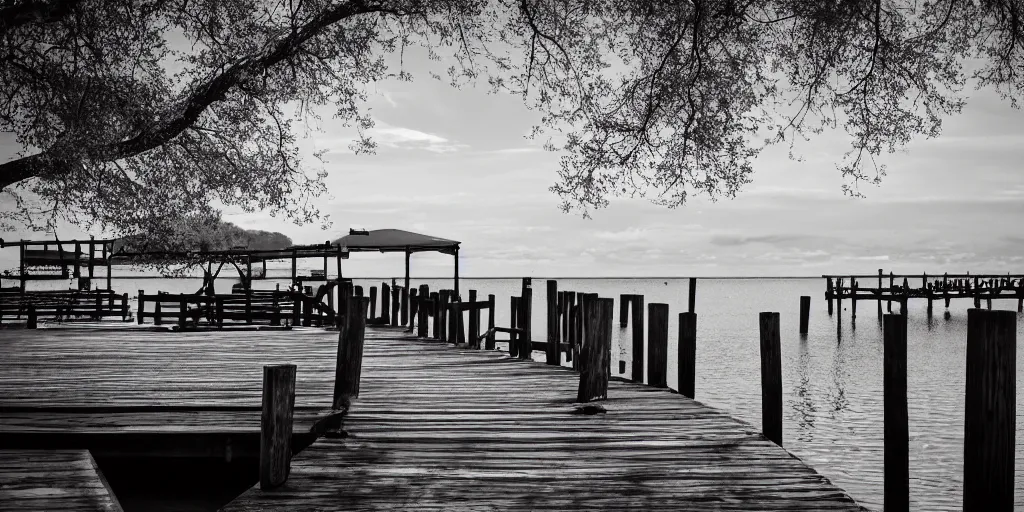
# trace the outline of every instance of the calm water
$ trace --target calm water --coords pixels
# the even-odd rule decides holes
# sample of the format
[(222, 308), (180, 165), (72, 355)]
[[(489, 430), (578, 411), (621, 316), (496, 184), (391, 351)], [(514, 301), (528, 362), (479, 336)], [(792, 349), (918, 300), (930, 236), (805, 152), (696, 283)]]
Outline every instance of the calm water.
[[(861, 302), (856, 328), (850, 324), (849, 302), (845, 303), (841, 336), (837, 336), (836, 317), (827, 315), (823, 279), (703, 279), (698, 282), (696, 311), (698, 315), (696, 399), (759, 427), (760, 423), (760, 376), (758, 312), (771, 310), (781, 313), (783, 391), (784, 395), (784, 446), (871, 509), (882, 510), (883, 455), (882, 334), (874, 303)], [(942, 302), (936, 302), (934, 318), (927, 319), (924, 301), (910, 302), (908, 325), (908, 403), (909, 407), (911, 500), (913, 510), (960, 510), (961, 504), (967, 308), (971, 306), (970, 300), (954, 300), (949, 310), (952, 318), (944, 320)], [(660, 302), (670, 304), (669, 355), (669, 386), (676, 384), (676, 314), (685, 310), (688, 291), (685, 279), (558, 279), (559, 289), (595, 293), (616, 299), (623, 293), (644, 294), (646, 303)], [(497, 296), (497, 325), (508, 326), (509, 295), (519, 295), (519, 279), (462, 279), (460, 285), (464, 295), (471, 289)], [(202, 284), (200, 279), (163, 280), (124, 278), (114, 280), (114, 289), (134, 296), (139, 289), (192, 293)], [(543, 279), (534, 279), (534, 340), (546, 340), (545, 287)], [(620, 361), (631, 361), (630, 329), (618, 329), (616, 304), (612, 367), (617, 373)], [(1024, 455), (1021, 417), (1017, 417), (1017, 509), (1024, 509)], [(798, 334), (799, 296), (812, 295), (810, 333), (804, 338)], [(413, 280), (413, 285), (427, 284), (433, 289), (452, 286), (450, 280)], [(287, 279), (258, 281), (255, 287), (273, 290), (275, 282), (287, 287)], [(995, 301), (993, 308), (1016, 310), (1016, 301)], [(220, 279), (217, 292), (229, 292), (232, 279)], [(355, 279), (357, 286), (380, 286), (380, 280)], [(1018, 378), (1018, 410), (1024, 410), (1020, 386), (1024, 379)], [(1018, 369), (1024, 369), (1023, 351), (1018, 351)], [(65, 287), (61, 281), (50, 286)]]

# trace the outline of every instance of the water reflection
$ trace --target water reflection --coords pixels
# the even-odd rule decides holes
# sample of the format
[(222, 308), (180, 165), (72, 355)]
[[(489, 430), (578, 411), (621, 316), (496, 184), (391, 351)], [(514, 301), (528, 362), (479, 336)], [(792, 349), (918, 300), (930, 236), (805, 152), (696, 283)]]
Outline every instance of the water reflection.
[(813, 392), (811, 388), (810, 361), (811, 356), (806, 342), (807, 336), (802, 334), (796, 366), (797, 370), (797, 384), (794, 391), (795, 400), (792, 407), (797, 414), (796, 422), (799, 428), (797, 435), (801, 441), (812, 441), (817, 411), (813, 399)]

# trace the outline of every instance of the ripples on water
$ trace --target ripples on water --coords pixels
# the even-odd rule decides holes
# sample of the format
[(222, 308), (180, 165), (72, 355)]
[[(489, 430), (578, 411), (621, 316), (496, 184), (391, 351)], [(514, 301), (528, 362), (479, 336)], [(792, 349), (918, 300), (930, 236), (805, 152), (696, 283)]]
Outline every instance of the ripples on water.
[[(758, 312), (780, 311), (784, 405), (784, 446), (869, 508), (882, 510), (883, 458), (882, 333), (874, 302), (860, 302), (856, 327), (850, 323), (850, 301), (844, 301), (843, 328), (837, 337), (836, 316), (828, 317), (822, 279), (699, 280), (696, 311), (698, 315), (696, 399), (759, 427), (761, 419)], [(911, 509), (927, 511), (961, 510), (964, 408), (967, 300), (952, 300), (950, 320), (943, 320), (943, 302), (934, 302), (935, 317), (928, 319), (925, 300), (911, 301), (908, 324), (908, 396), (910, 447)], [(559, 280), (559, 289), (595, 293), (618, 300), (619, 293), (645, 294), (645, 303), (662, 302), (670, 304), (669, 351), (669, 383), (677, 383), (676, 359), (677, 313), (686, 310), (687, 280), (643, 279)], [(507, 279), (462, 279), (462, 289), (497, 295), (497, 324), (508, 325), (508, 296), (519, 294), (520, 281)], [(114, 287), (133, 296), (141, 288), (177, 292), (195, 292), (202, 280), (150, 280), (116, 279)], [(544, 280), (534, 280), (534, 340), (546, 339)], [(630, 368), (631, 347), (630, 329), (618, 329), (617, 306), (612, 371), (617, 372), (620, 359)], [(1021, 416), (1017, 420), (1017, 509), (1024, 509), (1024, 439)], [(800, 295), (812, 296), (810, 332), (805, 338), (797, 334)], [(452, 286), (450, 281), (413, 279), (413, 286), (426, 283), (433, 289)], [(1016, 300), (995, 301), (994, 308), (1016, 310)], [(1024, 411), (1021, 388), (1024, 379), (1018, 378), (1017, 411)], [(258, 282), (257, 287), (270, 289), (286, 280)], [(220, 279), (217, 290), (230, 291), (231, 279)], [(355, 283), (368, 287), (381, 281), (357, 279)], [(1018, 350), (1017, 369), (1024, 369), (1023, 351)]]

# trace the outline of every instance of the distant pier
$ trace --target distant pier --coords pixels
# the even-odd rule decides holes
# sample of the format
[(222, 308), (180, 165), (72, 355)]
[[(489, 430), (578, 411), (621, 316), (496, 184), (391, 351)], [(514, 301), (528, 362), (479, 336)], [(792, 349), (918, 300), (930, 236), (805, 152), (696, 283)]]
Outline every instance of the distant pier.
[(857, 301), (876, 301), (878, 314), (882, 314), (882, 302), (886, 303), (887, 312), (892, 312), (893, 303), (904, 305), (911, 299), (926, 299), (928, 315), (933, 312), (933, 301), (941, 300), (947, 309), (952, 299), (972, 299), (975, 308), (980, 308), (982, 299), (986, 302), (986, 308), (991, 309), (993, 300), (1017, 300), (1017, 312), (1024, 312), (1024, 274), (951, 274), (931, 275), (924, 273), (915, 275), (887, 273), (880, 269), (877, 275), (822, 275), (827, 280), (825, 297), (830, 316), (837, 307), (841, 314), (843, 300), (851, 300), (851, 318), (856, 319)]

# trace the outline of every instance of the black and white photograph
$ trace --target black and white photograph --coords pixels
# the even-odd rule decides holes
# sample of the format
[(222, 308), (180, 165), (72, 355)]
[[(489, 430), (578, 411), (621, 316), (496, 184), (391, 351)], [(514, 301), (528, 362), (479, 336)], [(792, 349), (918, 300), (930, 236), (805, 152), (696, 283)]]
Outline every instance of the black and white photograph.
[(1024, 0), (0, 0), (0, 511), (225, 512), (288, 511), (693, 511), (1024, 512), (1024, 424), (1019, 419), (1024, 267)]

